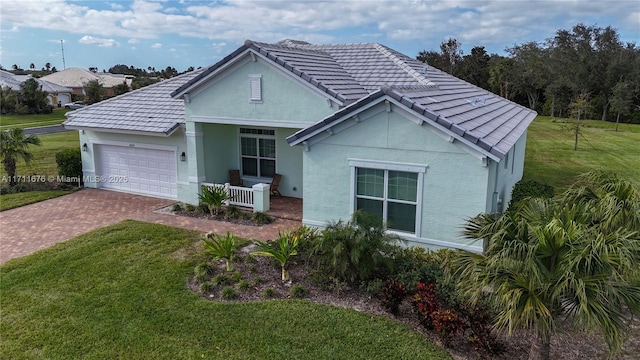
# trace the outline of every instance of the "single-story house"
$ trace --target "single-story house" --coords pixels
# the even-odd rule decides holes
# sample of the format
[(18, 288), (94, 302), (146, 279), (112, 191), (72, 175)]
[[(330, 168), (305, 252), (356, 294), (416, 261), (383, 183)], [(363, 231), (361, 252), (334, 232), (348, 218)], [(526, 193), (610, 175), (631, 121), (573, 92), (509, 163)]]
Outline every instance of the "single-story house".
[(42, 77), (41, 79), (60, 86), (71, 88), (73, 94), (80, 95), (84, 95), (84, 86), (90, 81), (97, 80), (105, 89), (108, 97), (113, 95), (113, 87), (126, 83), (128, 87), (131, 87), (133, 76), (121, 74), (113, 74), (105, 72), (94, 72), (79, 68), (69, 68), (64, 70), (55, 72), (51, 74)]
[[(66, 103), (71, 102), (71, 97), (72, 89), (67, 87), (58, 85), (42, 79), (43, 78), (33, 78), (41, 86), (41, 90), (46, 92), (49, 104), (56, 108)], [(0, 69), (0, 87), (4, 88), (7, 87), (15, 91), (21, 91), (21, 84), (25, 81), (32, 78), (31, 75), (15, 75), (9, 72)]]
[[(280, 192), (285, 196), (303, 198), (303, 224), (318, 226), (349, 217), (358, 209), (380, 216), (390, 230), (409, 240), (410, 244), (434, 248), (449, 247), (482, 251), (482, 244), (470, 244), (459, 236), (464, 220), (483, 212), (492, 213), (503, 211), (510, 199), (512, 187), (522, 177), (527, 128), (537, 113), (379, 44), (314, 45), (298, 41), (286, 40), (275, 44), (248, 41), (216, 64), (68, 113), (65, 127), (80, 130), (84, 175), (91, 179), (86, 185), (172, 198), (189, 203), (196, 203), (202, 183), (226, 183), (230, 169), (239, 169), (245, 185), (269, 183), (275, 174), (281, 174)], [(118, 182), (118, 176), (125, 176), (128, 182)]]

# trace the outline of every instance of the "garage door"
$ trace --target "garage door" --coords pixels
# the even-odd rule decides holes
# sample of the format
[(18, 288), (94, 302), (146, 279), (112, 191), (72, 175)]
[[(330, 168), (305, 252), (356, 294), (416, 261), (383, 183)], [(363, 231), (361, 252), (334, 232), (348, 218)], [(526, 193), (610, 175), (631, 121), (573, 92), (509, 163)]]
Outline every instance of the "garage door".
[(102, 177), (100, 187), (120, 190), (137, 193), (172, 198), (177, 198), (177, 184), (176, 156), (174, 151), (161, 150), (109, 145), (96, 145), (96, 153), (98, 166), (97, 175)]

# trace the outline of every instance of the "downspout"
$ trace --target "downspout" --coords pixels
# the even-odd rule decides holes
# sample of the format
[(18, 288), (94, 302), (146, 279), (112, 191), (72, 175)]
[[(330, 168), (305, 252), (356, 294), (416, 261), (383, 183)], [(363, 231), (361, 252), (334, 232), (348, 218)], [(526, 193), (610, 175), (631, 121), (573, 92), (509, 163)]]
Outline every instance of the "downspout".
[[(494, 185), (492, 197), (491, 210), (491, 215), (496, 219), (498, 215), (498, 210), (499, 194), (497, 190), (498, 183), (498, 179), (500, 164), (495, 162), (496, 164), (494, 180)], [(486, 252), (488, 248), (488, 239), (484, 238), (483, 241), (483, 252)]]

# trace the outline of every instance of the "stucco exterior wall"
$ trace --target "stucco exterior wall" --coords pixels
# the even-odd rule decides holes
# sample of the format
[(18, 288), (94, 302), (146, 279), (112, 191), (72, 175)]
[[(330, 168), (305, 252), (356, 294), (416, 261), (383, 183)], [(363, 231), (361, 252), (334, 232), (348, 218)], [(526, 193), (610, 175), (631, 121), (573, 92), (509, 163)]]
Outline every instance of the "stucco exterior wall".
[[(325, 97), (313, 90), (310, 85), (296, 80), (287, 74), (267, 63), (259, 57), (254, 62), (248, 54), (244, 59), (230, 68), (225, 70), (197, 89), (190, 94), (190, 102), (185, 104), (189, 117), (204, 117), (211, 118), (211, 122), (222, 119), (245, 119), (255, 121), (255, 125), (259, 125), (261, 121), (283, 121), (283, 127), (287, 127), (286, 121), (312, 124), (339, 109), (335, 103), (329, 106)], [(249, 75), (261, 75), (262, 100), (258, 102), (250, 101)]]
[[(180, 161), (180, 156), (182, 152), (187, 152), (187, 146), (183, 129), (178, 129), (170, 137), (137, 135), (89, 131), (79, 131), (79, 135), (80, 147), (87, 143), (87, 151), (81, 151), (81, 155), (83, 170), (83, 174), (86, 179), (96, 179), (96, 172), (98, 159), (96, 158), (95, 153), (96, 145), (101, 144), (106, 144), (124, 146), (132, 146), (144, 148), (162, 148), (168, 150), (175, 150), (177, 169), (177, 190), (178, 200), (186, 196), (190, 190), (188, 186), (188, 161)], [(85, 182), (85, 187), (97, 188), (101, 185), (94, 182)]]
[(363, 122), (314, 144), (303, 155), (305, 196), (303, 206), (303, 222), (310, 225), (322, 226), (330, 221), (345, 220), (351, 216), (352, 201), (350, 159), (380, 161), (425, 166), (422, 202), (421, 225), (418, 237), (407, 236), (409, 244), (434, 248), (449, 246), (479, 251), (483, 248), (481, 243), (471, 244), (468, 240), (462, 239), (459, 234), (465, 219), (483, 212), (486, 206), (488, 170), (477, 157), (473, 156), (454, 144), (447, 142), (427, 128), (418, 125), (394, 111), (384, 112), (384, 105), (380, 104), (359, 114)]
[[(522, 179), (523, 173), (527, 133), (525, 132), (518, 140), (514, 146), (502, 160), (498, 163), (491, 161), (489, 165), (489, 177), (488, 182), (490, 186), (490, 190), (487, 194), (487, 206), (485, 212), (489, 213), (502, 212), (506, 210), (511, 199), (513, 186)], [(496, 191), (495, 200), (493, 194)]]

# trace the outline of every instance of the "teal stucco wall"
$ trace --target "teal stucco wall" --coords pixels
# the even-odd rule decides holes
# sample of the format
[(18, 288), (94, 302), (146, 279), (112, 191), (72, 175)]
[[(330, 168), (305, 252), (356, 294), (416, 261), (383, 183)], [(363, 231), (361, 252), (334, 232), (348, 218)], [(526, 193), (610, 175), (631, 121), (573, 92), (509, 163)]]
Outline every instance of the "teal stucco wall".
[[(186, 106), (189, 117), (204, 117), (211, 118), (211, 122), (222, 119), (241, 119), (252, 120), (257, 125), (266, 120), (283, 122), (283, 126), (287, 128), (286, 122), (307, 123), (314, 123), (339, 109), (336, 103), (329, 106), (325, 97), (317, 92), (308, 84), (299, 81), (258, 57), (254, 62), (248, 54), (244, 59), (214, 77), (190, 94), (190, 101)], [(261, 75), (262, 93), (262, 100), (258, 102), (250, 101), (249, 75)]]
[(422, 200), (421, 226), (418, 237), (406, 236), (412, 245), (434, 248), (448, 246), (480, 251), (483, 244), (470, 242), (459, 235), (465, 219), (485, 211), (488, 186), (488, 169), (479, 158), (468, 153), (462, 148), (443, 139), (425, 126), (420, 126), (393, 110), (386, 112), (382, 103), (358, 115), (363, 122), (314, 144), (303, 154), (305, 195), (303, 206), (303, 222), (310, 225), (322, 226), (330, 221), (345, 220), (350, 217), (352, 207), (350, 159), (378, 161), (425, 166)]

